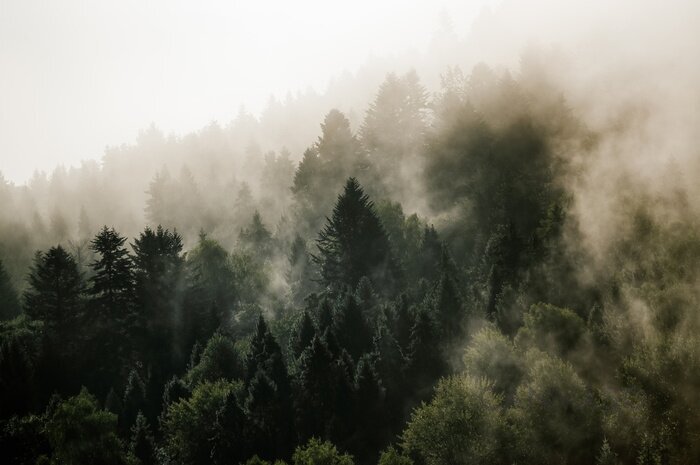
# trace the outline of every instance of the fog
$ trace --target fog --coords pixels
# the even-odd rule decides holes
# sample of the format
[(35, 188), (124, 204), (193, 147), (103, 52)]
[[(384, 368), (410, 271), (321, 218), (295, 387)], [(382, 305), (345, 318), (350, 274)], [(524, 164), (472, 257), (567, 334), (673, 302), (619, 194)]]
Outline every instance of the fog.
[(167, 134), (182, 135), (214, 121), (225, 124), (233, 119), (242, 105), (255, 116), (263, 111), (271, 95), (283, 101), (290, 92), (325, 91), (330, 81), (345, 72), (354, 73), (373, 56), (383, 60), (396, 54), (427, 49), (443, 14), (449, 14), (456, 29), (462, 36), (482, 8), (496, 2), (489, 0), (463, 2), (451, 0), (439, 2), (360, 1), (349, 4), (308, 0), (292, 3), (280, 1), (247, 2), (211, 1), (198, 2), (166, 1), (109, 3), (71, 0), (62, 3), (3, 1), (0, 7), (0, 131), (0, 169), (5, 177), (20, 185), (28, 180), (35, 169), (49, 172), (58, 164), (79, 166), (81, 160), (101, 158), (105, 147), (134, 142), (139, 131), (154, 123)]
[[(20, 400), (0, 404), (0, 417), (61, 430), (54, 393), (84, 401), (81, 384), (96, 396), (95, 405), (112, 412), (125, 457), (134, 461), (139, 428), (156, 432), (149, 456), (133, 463), (199, 463), (279, 459), (302, 463), (297, 454), (318, 446), (311, 437), (331, 442), (361, 465), (379, 464), (692, 464), (700, 453), (700, 233), (700, 3), (691, 1), (605, 1), (505, 0), (473, 2), (240, 3), (126, 2), (111, 6), (74, 2), (61, 6), (17, 2), (0, 6), (0, 319), (0, 372), (32, 365), (5, 391)], [(60, 462), (63, 443), (38, 429), (35, 435), (51, 445), (34, 453)], [(73, 345), (52, 353), (67, 338)], [(61, 374), (46, 368), (66, 365)]]

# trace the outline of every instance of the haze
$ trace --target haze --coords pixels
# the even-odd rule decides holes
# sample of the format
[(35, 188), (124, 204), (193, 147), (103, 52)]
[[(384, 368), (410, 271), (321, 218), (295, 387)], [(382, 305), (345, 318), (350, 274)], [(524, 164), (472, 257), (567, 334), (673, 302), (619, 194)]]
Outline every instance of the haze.
[(57, 164), (76, 165), (83, 159), (100, 159), (106, 146), (133, 142), (139, 131), (153, 123), (166, 133), (180, 134), (197, 129), (214, 120), (227, 124), (243, 105), (255, 115), (261, 111), (272, 94), (284, 99), (285, 94), (313, 88), (321, 93), (331, 78), (346, 70), (353, 72), (370, 57), (423, 48), (429, 43), (443, 13), (448, 12), (457, 31), (464, 31), (485, 5), (497, 3), (486, 0), (471, 1), (413, 2), (364, 0), (348, 3), (308, 0), (294, 2), (272, 1), (150, 1), (97, 2), (73, 0), (54, 2), (2, 0), (0, 8), (0, 171), (12, 182), (24, 183), (35, 169), (50, 172)]

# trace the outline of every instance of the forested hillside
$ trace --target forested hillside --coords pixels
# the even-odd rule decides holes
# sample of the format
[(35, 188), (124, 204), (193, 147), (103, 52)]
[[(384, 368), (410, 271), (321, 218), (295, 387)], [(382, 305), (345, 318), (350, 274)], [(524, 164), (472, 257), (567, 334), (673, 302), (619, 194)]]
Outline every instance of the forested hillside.
[(626, 176), (602, 178), (601, 156), (638, 136), (633, 123), (645, 120), (642, 108), (628, 108), (616, 126), (592, 126), (584, 122), (544, 64), (549, 54), (524, 54), (520, 68), (505, 71), (481, 64), (470, 70), (444, 69), (441, 88), (428, 92), (415, 72), (388, 75), (355, 125), (345, 113), (329, 107), (307, 149), (292, 153), (298, 134), (280, 134), (277, 150), (265, 153), (256, 141), (273, 127), (295, 127), (293, 110), (272, 125), (244, 113), (228, 127), (212, 125), (185, 137), (165, 137), (153, 127), (135, 144), (109, 149), (101, 162), (36, 177), (25, 186), (0, 183), (0, 462), (11, 464), (292, 464), (296, 465), (693, 464), (700, 457), (699, 214), (678, 163), (663, 164), (653, 176), (674, 181), (645, 187)]

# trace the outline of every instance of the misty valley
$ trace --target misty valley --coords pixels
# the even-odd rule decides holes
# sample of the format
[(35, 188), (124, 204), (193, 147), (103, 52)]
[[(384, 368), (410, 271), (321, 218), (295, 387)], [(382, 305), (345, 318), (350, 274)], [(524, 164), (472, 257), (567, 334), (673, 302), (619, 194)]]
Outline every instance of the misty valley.
[[(560, 70), (570, 65), (548, 48), (529, 47), (512, 68), (481, 62), (469, 68), (442, 67), (438, 84), (427, 86), (417, 71), (383, 73), (365, 100), (346, 107), (313, 92), (273, 101), (259, 117), (242, 109), (228, 125), (213, 123), (183, 136), (166, 135), (155, 125), (141, 131), (137, 141), (107, 148), (100, 160), (36, 173), (23, 185), (0, 176), (0, 464), (226, 465), (565, 465), (667, 465), (700, 463), (700, 216), (697, 175), (697, 141), (662, 117), (662, 105), (613, 100), (604, 90), (588, 99)], [(334, 92), (368, 85), (359, 78), (348, 77)]]

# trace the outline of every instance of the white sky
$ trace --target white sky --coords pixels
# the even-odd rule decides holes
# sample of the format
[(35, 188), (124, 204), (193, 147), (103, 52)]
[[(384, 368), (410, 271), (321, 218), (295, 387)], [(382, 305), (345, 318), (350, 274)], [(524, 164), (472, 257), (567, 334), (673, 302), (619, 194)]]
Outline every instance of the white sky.
[(77, 165), (83, 159), (100, 159), (106, 146), (133, 142), (139, 131), (153, 122), (165, 132), (180, 134), (195, 130), (214, 120), (226, 123), (234, 117), (242, 103), (253, 113), (260, 111), (272, 93), (279, 96), (310, 86), (322, 92), (329, 79), (345, 70), (355, 71), (371, 54), (378, 55), (425, 47), (436, 29), (441, 12), (448, 11), (457, 32), (463, 34), (484, 5), (498, 3), (493, 0), (390, 0), (337, 1), (333, 0), (252, 0), (248, 1), (106, 0), (0, 0), (0, 170), (7, 179), (19, 184), (25, 182), (36, 169), (49, 171), (58, 164)]

